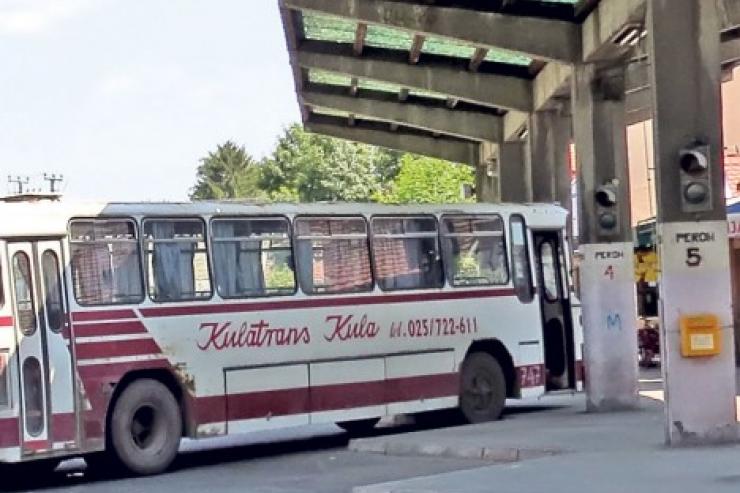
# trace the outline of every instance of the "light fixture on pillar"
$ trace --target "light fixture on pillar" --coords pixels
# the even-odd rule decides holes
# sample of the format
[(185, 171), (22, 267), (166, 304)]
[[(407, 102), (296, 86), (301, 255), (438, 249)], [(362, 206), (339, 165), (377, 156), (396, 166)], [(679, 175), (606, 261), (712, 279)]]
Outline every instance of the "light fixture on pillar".
[(683, 149), (679, 153), (681, 196), (681, 202), (682, 210), (689, 213), (710, 211), (712, 207), (711, 170), (710, 146), (697, 142)]
[(619, 181), (616, 179), (612, 179), (596, 189), (594, 197), (596, 205), (596, 215), (599, 236), (614, 236), (620, 233), (619, 225), (620, 225), (618, 204), (619, 190)]
[(612, 43), (613, 43), (621, 47), (634, 47), (647, 35), (646, 31), (642, 24), (636, 23), (628, 23), (612, 38)]

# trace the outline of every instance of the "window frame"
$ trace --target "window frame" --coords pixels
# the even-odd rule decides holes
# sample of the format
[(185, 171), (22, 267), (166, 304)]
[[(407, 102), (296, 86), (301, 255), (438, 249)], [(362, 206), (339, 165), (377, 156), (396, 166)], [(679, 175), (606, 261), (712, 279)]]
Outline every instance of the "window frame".
[[(294, 215), (292, 222), (293, 230), (293, 244), (296, 284), (303, 294), (310, 296), (327, 296), (338, 295), (372, 293), (377, 285), (375, 273), (373, 267), (372, 247), (370, 238), (371, 234), (370, 225), (366, 216), (361, 214), (356, 215), (350, 214), (333, 215), (309, 214)], [(304, 287), (304, 283), (300, 273), (301, 269), (299, 265), (301, 261), (299, 256), (295, 255), (299, 240), (324, 238), (329, 239), (360, 239), (360, 235), (342, 235), (323, 237), (325, 236), (313, 236), (301, 237), (298, 232), (298, 228), (295, 223), (300, 220), (312, 220), (310, 219), (327, 220), (340, 220), (361, 219), (365, 227), (365, 234), (364, 236), (368, 254), (370, 281), (368, 289), (348, 291), (324, 292), (307, 291)], [(313, 270), (313, 260), (311, 266)]]
[[(445, 272), (445, 276), (450, 286), (454, 288), (468, 288), (502, 286), (508, 286), (512, 279), (509, 255), (508, 254), (508, 241), (506, 233), (506, 222), (503, 216), (497, 213), (483, 214), (456, 214), (442, 214), (441, 219), (440, 237), (443, 265)], [(503, 258), (506, 277), (504, 281), (500, 282), (492, 282), (481, 284), (455, 284), (454, 280), (454, 276), (449, 276), (449, 272), (447, 272), (448, 265), (452, 265), (452, 262), (448, 262), (450, 254), (445, 247), (447, 238), (462, 238), (460, 237), (481, 238), (494, 238), (501, 237), (503, 248)], [(448, 233), (445, 220), (449, 218), (453, 218), (473, 220), (479, 218), (483, 218), (498, 219), (501, 224), (501, 228), (500, 232), (492, 231), (465, 233)]]
[[(201, 216), (186, 215), (182, 216), (173, 215), (155, 216), (144, 216), (141, 218), (140, 253), (143, 281), (144, 279), (144, 296), (150, 301), (157, 304), (197, 302), (200, 301), (209, 301), (213, 299), (215, 294), (213, 270), (211, 264), (210, 251), (210, 231), (208, 227), (209, 223)], [(145, 224), (150, 221), (157, 222), (168, 222), (187, 221), (200, 222), (203, 227), (203, 241), (205, 248), (206, 265), (210, 287), (209, 294), (207, 297), (182, 298), (175, 300), (157, 300), (150, 294), (149, 285), (148, 252), (146, 249)], [(179, 240), (159, 240), (159, 242), (177, 243)], [(152, 241), (157, 244), (157, 239)]]
[[(11, 277), (12, 283), (15, 317), (17, 318), (16, 323), (20, 331), (24, 337), (30, 337), (37, 333), (42, 326), (43, 321), (39, 319), (37, 287), (35, 283), (35, 266), (31, 255), (23, 249), (19, 249), (13, 253), (10, 259), (10, 268), (12, 273)], [(28, 269), (28, 278), (26, 281), (29, 297), (28, 301), (31, 305), (31, 310), (34, 324), (32, 330), (27, 330), (20, 325), (20, 314), (17, 286), (18, 279), (15, 273), (14, 265), (15, 259), (20, 256), (25, 257)]]
[[(436, 290), (443, 289), (447, 283), (447, 279), (441, 241), (440, 240), (441, 229), (438, 216), (432, 214), (420, 214), (381, 214), (370, 216), (369, 227), (370, 248), (372, 263), (371, 262), (373, 273), (376, 279), (376, 284), (382, 292), (391, 292), (421, 290)], [(375, 241), (376, 237), (388, 239), (407, 239), (436, 238), (435, 243), (439, 260), (442, 277), (439, 286), (429, 287), (417, 287), (385, 289), (379, 281), (376, 269)], [(375, 219), (433, 219), (435, 226), (436, 233), (426, 232), (419, 232), (411, 235), (403, 234), (382, 234), (376, 235), (372, 227), (373, 223)]]
[[(237, 300), (293, 296), (298, 292), (299, 286), (298, 273), (296, 268), (296, 264), (293, 225), (288, 215), (268, 215), (262, 216), (258, 215), (242, 216), (235, 215), (221, 216), (212, 216), (208, 222), (209, 227), (208, 232), (208, 241), (210, 242), (209, 255), (209, 263), (213, 265), (213, 274), (211, 278), (212, 284), (212, 291), (216, 293), (222, 300)], [(218, 280), (215, 274), (215, 250), (213, 247), (215, 243), (223, 242), (236, 241), (237, 237), (229, 239), (217, 240), (213, 233), (213, 223), (220, 221), (255, 221), (261, 220), (265, 221), (274, 220), (283, 220), (287, 223), (288, 241), (288, 247), (291, 259), (294, 284), (292, 291), (278, 294), (273, 294), (267, 293), (263, 295), (237, 296), (224, 296), (218, 288)], [(214, 279), (216, 281), (214, 289), (213, 283)]]
[[(145, 273), (143, 263), (143, 257), (141, 231), (138, 223), (136, 219), (130, 216), (98, 216), (96, 217), (73, 217), (68, 221), (67, 232), (67, 240), (70, 257), (70, 270), (71, 292), (76, 304), (81, 307), (95, 307), (116, 306), (135, 305), (143, 303), (146, 298), (146, 287)], [(78, 243), (89, 244), (97, 242), (73, 240), (72, 233), (72, 223), (76, 221), (87, 222), (100, 222), (127, 221), (134, 225), (134, 240), (112, 240), (108, 243), (123, 243), (130, 242), (136, 245), (137, 250), (139, 278), (141, 290), (141, 295), (138, 300), (106, 303), (83, 303), (78, 299), (75, 287), (75, 280), (74, 271), (71, 267), (72, 263), (72, 243)]]
[[(47, 328), (52, 332), (57, 334), (62, 332), (64, 328), (64, 319), (66, 311), (63, 288), (63, 281), (61, 273), (61, 265), (60, 256), (58, 252), (52, 248), (46, 248), (41, 252), (40, 259), (40, 277), (43, 293), (44, 308)], [(57, 328), (51, 326), (51, 311), (48, 304), (50, 290), (47, 284), (46, 269), (45, 260), (48, 254), (52, 254), (55, 264), (54, 275), (54, 279), (57, 283), (58, 299), (60, 310), (60, 322)]]
[[(529, 241), (527, 221), (524, 215), (519, 213), (509, 215), (510, 250), (511, 274), (510, 272), (512, 286), (518, 299), (521, 303), (528, 304), (534, 301), (536, 292), (535, 277), (532, 270), (532, 258)], [(520, 220), (523, 234), (523, 245), (527, 261), (526, 268), (528, 283), (528, 295), (526, 299), (523, 298), (517, 289), (516, 282), (516, 264), (514, 261), (514, 238), (513, 229), (514, 219)]]

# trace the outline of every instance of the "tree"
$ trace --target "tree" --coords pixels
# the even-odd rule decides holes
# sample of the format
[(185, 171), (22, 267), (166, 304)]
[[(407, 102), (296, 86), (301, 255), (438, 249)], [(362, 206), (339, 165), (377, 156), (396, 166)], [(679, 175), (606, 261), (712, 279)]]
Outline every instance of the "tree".
[(367, 201), (380, 192), (382, 181), (392, 178), (387, 175), (395, 172), (398, 160), (398, 154), (382, 149), (306, 132), (301, 126), (296, 124), (286, 129), (279, 139), (275, 150), (270, 158), (263, 165), (259, 186), (274, 200), (282, 200), (286, 198), (295, 198), (303, 202), (326, 201)]
[(248, 154), (243, 146), (239, 146), (230, 140), (217, 146), (216, 152), (209, 152), (208, 156), (202, 159), (197, 171), (197, 181), (190, 194), (190, 199), (223, 199), (246, 198), (256, 199), (264, 198), (265, 194), (259, 189), (260, 165)]
[(399, 172), (391, 184), (390, 190), (375, 196), (376, 200), (386, 203), (447, 203), (470, 202), (474, 200), (464, 198), (462, 192), (463, 185), (473, 185), (475, 179), (473, 170), (470, 166), (456, 164), (446, 161), (406, 153), (401, 159)]

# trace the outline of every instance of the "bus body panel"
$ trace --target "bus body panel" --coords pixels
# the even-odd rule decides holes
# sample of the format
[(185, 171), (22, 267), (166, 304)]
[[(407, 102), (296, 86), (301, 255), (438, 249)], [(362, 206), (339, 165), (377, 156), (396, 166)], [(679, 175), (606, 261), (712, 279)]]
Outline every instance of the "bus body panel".
[[(546, 387), (541, 315), (537, 298), (521, 304), (511, 284), (481, 287), (452, 287), (447, 283), (439, 289), (381, 291), (377, 284), (371, 293), (307, 295), (298, 290), (294, 295), (232, 300), (221, 299), (215, 289), (212, 298), (196, 302), (156, 303), (147, 296), (141, 303), (91, 307), (82, 306), (75, 300), (69, 239), (64, 241), (62, 253), (70, 324), (64, 332), (70, 346), (49, 345), (49, 355), (60, 368), (74, 361), (75, 371), (63, 385), (76, 389), (65, 399), (52, 400), (53, 414), (72, 414), (79, 425), (76, 447), (52, 449), (36, 456), (21, 454), (22, 418), (19, 391), (21, 387), (11, 304), (8, 299), (0, 309), (0, 326), (8, 320), (7, 331), (0, 327), (0, 358), (5, 350), (9, 357), (6, 377), (10, 384), (10, 403), (0, 407), (0, 461), (12, 462), (49, 455), (62, 456), (104, 449), (106, 416), (123, 380), (135, 374), (170, 375), (181, 392), (189, 436), (211, 436), (297, 425), (346, 421), (454, 407), (458, 404), (460, 367), (472, 345), (481, 341), (497, 341), (506, 349), (513, 363), (514, 393), (522, 397), (542, 395)], [(14, 221), (0, 237), (12, 239), (29, 236), (66, 235), (69, 219), (93, 217), (128, 217), (140, 225), (146, 217), (200, 217), (207, 226), (214, 217), (282, 215), (291, 219), (298, 215), (358, 215), (363, 216), (403, 214), (499, 214), (507, 225), (511, 213), (525, 216), (528, 227), (563, 231), (567, 214), (556, 206), (483, 205), (390, 207), (352, 204), (270, 206), (206, 203), (194, 204), (0, 204), (7, 217), (26, 217), (25, 221)], [(4, 255), (2, 266), (3, 292), (10, 293), (8, 257)], [(581, 329), (577, 329), (575, 353), (580, 365)]]

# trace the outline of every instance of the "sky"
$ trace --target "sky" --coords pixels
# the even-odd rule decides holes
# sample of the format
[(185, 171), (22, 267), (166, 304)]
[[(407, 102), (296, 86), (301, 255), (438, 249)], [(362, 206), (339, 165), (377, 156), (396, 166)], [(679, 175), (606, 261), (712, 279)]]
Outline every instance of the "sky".
[(244, 146), (256, 159), (270, 153), (283, 128), (300, 118), (276, 0), (0, 0), (0, 193), (5, 194), (7, 175), (30, 176), (35, 187), (43, 185), (42, 172), (64, 175), (64, 196), (89, 200), (185, 200), (194, 182), (199, 159), (228, 138)]

